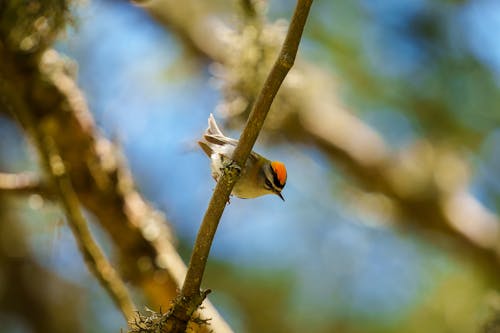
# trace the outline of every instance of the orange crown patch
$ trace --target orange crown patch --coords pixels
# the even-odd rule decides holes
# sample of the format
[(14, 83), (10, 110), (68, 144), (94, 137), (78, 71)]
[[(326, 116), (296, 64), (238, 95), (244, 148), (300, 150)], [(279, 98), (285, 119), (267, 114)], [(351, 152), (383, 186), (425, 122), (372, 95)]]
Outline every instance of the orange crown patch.
[(287, 173), (285, 165), (282, 163), (277, 161), (273, 161), (271, 164), (271, 166), (279, 181), (281, 185), (284, 185), (286, 182), (287, 177)]

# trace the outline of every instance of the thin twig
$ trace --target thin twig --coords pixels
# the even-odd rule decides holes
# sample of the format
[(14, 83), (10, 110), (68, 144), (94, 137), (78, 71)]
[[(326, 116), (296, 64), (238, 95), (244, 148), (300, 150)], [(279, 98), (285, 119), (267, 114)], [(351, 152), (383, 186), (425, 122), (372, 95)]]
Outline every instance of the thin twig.
[(88, 268), (96, 277), (122, 312), (126, 320), (132, 319), (135, 314), (136, 309), (129, 295), (127, 288), (116, 271), (108, 261), (104, 254), (94, 239), (80, 208), (80, 204), (77, 196), (73, 188), (64, 163), (51, 136), (36, 124), (28, 108), (23, 105), (21, 101), (17, 101), (15, 109), (10, 110), (14, 117), (19, 117), (20, 122), (23, 123), (38, 149), (42, 164), (46, 171), (50, 177), (54, 191), (57, 195), (63, 207), (70, 227), (87, 264)]
[(47, 198), (52, 198), (54, 195), (50, 187), (43, 183), (39, 177), (36, 174), (28, 172), (14, 173), (6, 173), (0, 172), (0, 193), (23, 195), (30, 194), (39, 194)]
[[(332, 92), (337, 90), (337, 81), (332, 75), (309, 62), (301, 62), (297, 68), (300, 76), (308, 78), (282, 88), (280, 95), (287, 101), (280, 112), (278, 123), (278, 132), (285, 138), (309, 143), (316, 147), (358, 185), (370, 192), (379, 192), (393, 201), (398, 212), (395, 220), (400, 226), (414, 228), (425, 233), (430, 230), (450, 235), (461, 251), (478, 259), (482, 270), (489, 275), (498, 276), (500, 271), (500, 238), (499, 217), (470, 193), (461, 193), (463, 189), (459, 186), (451, 186), (460, 191), (452, 193), (446, 190), (436, 189), (435, 178), (431, 176), (426, 178), (429, 182), (416, 184), (421, 178), (405, 178), (410, 183), (405, 187), (412, 189), (418, 185), (421, 195), (409, 196), (399, 192), (400, 182), (394, 181), (394, 175), (400, 175), (406, 172), (401, 158), (408, 153), (413, 154), (409, 148), (404, 149), (404, 153), (391, 151), (389, 145), (379, 133), (360, 119), (340, 101), (338, 96)], [(185, 6), (178, 6), (176, 1), (170, 0), (151, 1), (143, 7), (164, 26), (174, 31), (181, 40), (195, 50), (200, 60), (220, 63), (229, 71), (238, 71), (240, 68), (232, 68), (232, 54), (226, 46), (228, 41), (224, 34), (213, 34), (209, 36), (203, 32), (222, 25), (230, 28), (220, 21), (209, 19), (202, 15), (192, 15), (188, 22), (182, 19), (186, 14), (186, 8), (192, 8), (199, 3), (195, 0), (184, 0)], [(457, 205), (454, 213), (450, 215), (446, 210), (447, 202), (458, 196), (463, 196), (469, 205)], [(241, 87), (236, 87), (234, 93), (248, 98), (246, 93), (241, 92)], [(432, 141), (430, 146), (433, 150), (440, 149), (437, 143)], [(425, 162), (418, 156), (414, 156), (417, 164)], [(463, 157), (459, 157), (459, 162), (467, 164)], [(462, 185), (462, 179), (457, 178), (457, 185)], [(454, 255), (462, 256), (455, 250)], [(447, 154), (439, 154), (446, 158)], [(436, 170), (430, 167), (431, 172)]]
[(211, 245), (219, 222), (231, 192), (240, 175), (238, 171), (245, 163), (254, 145), (274, 98), (289, 70), (293, 66), (305, 23), (313, 0), (298, 0), (287, 35), (279, 55), (266, 80), (257, 98), (233, 155), (233, 162), (237, 167), (230, 170), (235, 172), (227, 172), (219, 179), (205, 214), (197, 236), (185, 279), (180, 296), (173, 307), (173, 320), (177, 322), (171, 326), (174, 332), (182, 332), (182, 325), (179, 321), (184, 322), (184, 327), (191, 317), (192, 311), (198, 307), (206, 296), (206, 292), (200, 292), (200, 287)]
[(95, 240), (81, 211), (78, 198), (72, 186), (71, 181), (65, 170), (66, 168), (62, 160), (52, 139), (49, 135), (45, 135), (43, 144), (46, 148), (43, 159), (49, 159), (43, 163), (49, 168), (53, 182), (57, 191), (66, 214), (69, 225), (84, 257), (86, 264), (93, 273), (121, 311), (126, 320), (130, 320), (135, 315), (136, 309), (128, 292), (127, 288), (117, 272), (107, 259)]

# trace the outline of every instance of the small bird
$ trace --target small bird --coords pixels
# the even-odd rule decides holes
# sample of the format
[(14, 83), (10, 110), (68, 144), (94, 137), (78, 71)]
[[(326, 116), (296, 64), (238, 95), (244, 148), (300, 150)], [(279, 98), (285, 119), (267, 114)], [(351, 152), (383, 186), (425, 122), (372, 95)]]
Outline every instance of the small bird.
[[(246, 162), (245, 166), (241, 171), (241, 176), (234, 187), (232, 193), (240, 198), (253, 198), (269, 194), (274, 194), (280, 197), (284, 202), (284, 198), (281, 192), (286, 184), (287, 176), (287, 172), (284, 164), (277, 161), (270, 161), (254, 151), (252, 151)], [(204, 134), (202, 139), (198, 143), (211, 161), (212, 177), (217, 181), (222, 174), (225, 167), (230, 164), (235, 148), (239, 141), (225, 136), (219, 128), (212, 114), (209, 115), (208, 122), (208, 127)]]

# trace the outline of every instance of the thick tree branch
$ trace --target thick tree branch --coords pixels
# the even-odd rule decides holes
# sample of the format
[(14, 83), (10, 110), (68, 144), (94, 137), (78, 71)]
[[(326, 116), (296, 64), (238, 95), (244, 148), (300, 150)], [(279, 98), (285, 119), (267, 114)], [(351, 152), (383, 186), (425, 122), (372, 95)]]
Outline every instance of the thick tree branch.
[[(49, 20), (53, 19), (59, 24), (54, 29), (64, 26), (65, 21), (60, 21), (66, 11), (66, 2), (59, 0), (47, 0), (40, 3), (35, 12), (26, 13), (22, 11), (34, 9), (19, 2), (7, 2), (5, 7), (0, 5), (0, 79), (0, 112), (5, 112), (15, 99), (24, 103), (34, 122), (48, 131), (66, 168), (67, 174), (78, 198), (87, 211), (95, 216), (96, 220), (108, 233), (116, 248), (120, 261), (119, 269), (122, 277), (144, 292), (150, 306), (155, 308), (166, 307), (176, 295), (185, 275), (186, 267), (173, 246), (171, 232), (163, 215), (152, 208), (136, 190), (129, 172), (112, 143), (98, 135), (83, 95), (77, 86), (69, 68), (69, 61), (59, 56), (54, 50), (46, 49), (52, 42), (55, 35), (54, 31), (43, 30), (47, 37), (33, 36), (38, 33), (31, 30), (39, 26), (31, 23), (42, 15)], [(212, 318), (208, 325), (198, 325), (194, 323), (189, 327), (195, 332), (207, 332), (226, 333), (232, 331), (207, 299), (199, 313), (200, 318)], [(16, 29), (16, 34), (12, 33), (12, 25), (22, 22)], [(21, 121), (20, 126), (28, 132), (28, 124)], [(40, 41), (33, 46), (21, 41)], [(29, 45), (29, 49), (21, 48)]]
[[(97, 218), (97, 222), (107, 231), (119, 251), (121, 273), (126, 279), (144, 291), (150, 305), (157, 308), (167, 306), (175, 296), (182, 283), (187, 268), (172, 244), (171, 232), (162, 214), (152, 209), (135, 189), (129, 172), (117, 156), (117, 152), (110, 142), (96, 134), (91, 116), (87, 108), (81, 93), (64, 69), (63, 62), (54, 50), (49, 50), (41, 65), (45, 74), (37, 73), (33, 79), (12, 71), (17, 68), (4, 52), (2, 58), (4, 62), (0, 64), (0, 94), (4, 105), (8, 105), (10, 99), (25, 95), (32, 96), (31, 89), (46, 89), (49, 82), (49, 91), (42, 95), (43, 100), (33, 101), (27, 98), (37, 123), (44, 124), (50, 128), (62, 159), (70, 166), (67, 171), (76, 192), (83, 205)], [(213, 318), (207, 327), (193, 324), (193, 329), (198, 332), (205, 332), (209, 330), (216, 332), (232, 332), (211, 304), (207, 300), (200, 314), (203, 318)], [(55, 105), (50, 105), (46, 108), (39, 107), (53, 99), (60, 101)], [(14, 89), (7, 89), (8, 84), (15, 82), (21, 86)], [(3, 77), (12, 78), (8, 82), (1, 79)], [(27, 131), (27, 124), (21, 123), (22, 127)], [(44, 80), (36, 78), (39, 74)]]
[(205, 214), (199, 230), (191, 257), (186, 277), (179, 297), (172, 310), (171, 323), (167, 322), (167, 332), (183, 332), (193, 312), (205, 297), (208, 292), (200, 292), (201, 283), (210, 249), (218, 224), (235, 183), (239, 178), (241, 169), (244, 165), (254, 145), (274, 98), (287, 74), (294, 63), (299, 44), (312, 1), (313, 0), (298, 0), (285, 41), (277, 59), (269, 74), (253, 107), (245, 127), (241, 135), (233, 156), (234, 165), (229, 166), (223, 176), (219, 179)]

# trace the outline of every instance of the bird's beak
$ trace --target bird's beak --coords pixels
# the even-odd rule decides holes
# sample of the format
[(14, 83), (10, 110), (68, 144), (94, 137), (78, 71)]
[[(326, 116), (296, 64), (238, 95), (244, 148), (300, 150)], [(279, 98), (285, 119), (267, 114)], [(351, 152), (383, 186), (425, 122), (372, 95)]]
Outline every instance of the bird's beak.
[(284, 202), (285, 200), (282, 194), (280, 193), (282, 192), (276, 192), (276, 196), (277, 194)]

